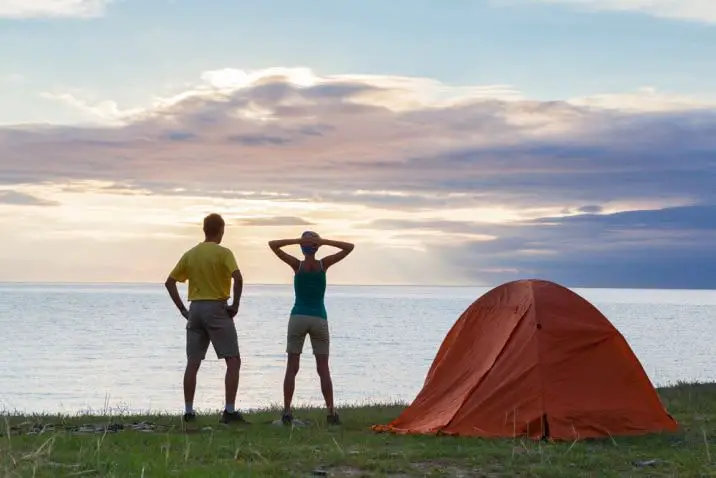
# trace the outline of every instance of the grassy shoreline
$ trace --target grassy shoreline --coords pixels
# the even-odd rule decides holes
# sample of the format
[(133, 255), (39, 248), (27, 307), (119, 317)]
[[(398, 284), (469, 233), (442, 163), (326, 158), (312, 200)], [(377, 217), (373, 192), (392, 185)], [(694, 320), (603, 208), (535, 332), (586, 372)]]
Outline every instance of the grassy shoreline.
[(306, 421), (306, 426), (292, 428), (273, 425), (278, 416), (278, 410), (252, 410), (245, 415), (252, 424), (244, 426), (218, 424), (218, 414), (202, 415), (194, 424), (184, 425), (179, 415), (0, 415), (0, 477), (23, 476), (47, 477), (72, 476), (134, 477), (325, 476), (570, 476), (716, 476), (716, 383), (677, 384), (658, 389), (666, 406), (681, 425), (677, 433), (570, 443), (546, 443), (517, 438), (497, 440), (466, 438), (377, 434), (369, 430), (369, 425), (388, 422), (400, 413), (404, 405), (372, 405), (341, 408), (343, 426), (327, 427), (322, 409), (297, 409), (296, 417)]

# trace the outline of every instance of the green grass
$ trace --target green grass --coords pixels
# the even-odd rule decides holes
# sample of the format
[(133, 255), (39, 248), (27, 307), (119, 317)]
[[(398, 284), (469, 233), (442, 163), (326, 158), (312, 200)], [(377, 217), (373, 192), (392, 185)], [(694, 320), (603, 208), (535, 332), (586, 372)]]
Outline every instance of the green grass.
[[(659, 390), (668, 409), (682, 425), (678, 433), (569, 443), (549, 443), (518, 439), (490, 440), (465, 438), (377, 434), (369, 430), (369, 425), (388, 422), (403, 409), (399, 405), (344, 408), (340, 412), (344, 423), (341, 427), (326, 427), (324, 412), (320, 409), (298, 410), (295, 417), (310, 420), (306, 427), (293, 429), (269, 424), (279, 416), (276, 411), (258, 411), (245, 415), (253, 423), (247, 426), (219, 425), (218, 415), (200, 416), (197, 422), (185, 428), (179, 416), (22, 416), (0, 415), (0, 476), (75, 477), (157, 477), (320, 476), (322, 470), (329, 476), (522, 476), (568, 477), (589, 476), (716, 476), (716, 384), (681, 384)], [(80, 433), (71, 429), (83, 424), (131, 423), (144, 420), (162, 426), (153, 432), (126, 430), (114, 433)], [(653, 460), (652, 464), (634, 464)]]

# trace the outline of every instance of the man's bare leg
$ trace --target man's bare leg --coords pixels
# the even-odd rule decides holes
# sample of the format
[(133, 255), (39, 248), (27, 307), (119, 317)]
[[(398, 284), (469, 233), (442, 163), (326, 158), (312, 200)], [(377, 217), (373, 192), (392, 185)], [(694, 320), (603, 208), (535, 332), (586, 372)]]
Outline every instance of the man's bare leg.
[(194, 413), (193, 404), (196, 388), (198, 371), (202, 361), (189, 360), (187, 363), (183, 379), (183, 386), (185, 405), (185, 414), (189, 415)]
[(236, 355), (231, 357), (226, 357), (225, 360), (227, 368), (225, 378), (225, 399), (226, 403), (220, 419), (221, 423), (248, 423), (240, 412), (234, 408), (238, 389), (239, 379), (239, 374), (241, 362), (240, 356)]
[(233, 357), (227, 357), (225, 360), (227, 367), (225, 377), (225, 391), (226, 409), (230, 412), (234, 412), (235, 403), (238, 389), (241, 360), (239, 356), (235, 356)]
[(291, 416), (291, 404), (295, 389), (295, 381), (300, 365), (300, 354), (294, 353), (288, 353), (287, 359), (287, 363), (283, 387), (284, 395), (284, 416)]

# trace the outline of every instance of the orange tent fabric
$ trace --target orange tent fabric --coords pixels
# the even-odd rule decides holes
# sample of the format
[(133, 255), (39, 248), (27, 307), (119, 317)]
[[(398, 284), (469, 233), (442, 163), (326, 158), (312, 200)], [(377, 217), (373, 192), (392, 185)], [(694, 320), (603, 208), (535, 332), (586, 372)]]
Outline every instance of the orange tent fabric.
[(570, 290), (554, 283), (540, 280), (522, 280), (504, 284), (490, 291), (473, 303), (460, 317), (446, 336), (429, 370), (423, 387), (411, 405), (389, 425), (373, 425), (372, 430), (408, 434), (441, 434), (488, 437), (522, 437), (570, 440), (677, 430), (678, 424), (666, 411), (640, 363), (623, 337), (602, 313), (586, 300)]

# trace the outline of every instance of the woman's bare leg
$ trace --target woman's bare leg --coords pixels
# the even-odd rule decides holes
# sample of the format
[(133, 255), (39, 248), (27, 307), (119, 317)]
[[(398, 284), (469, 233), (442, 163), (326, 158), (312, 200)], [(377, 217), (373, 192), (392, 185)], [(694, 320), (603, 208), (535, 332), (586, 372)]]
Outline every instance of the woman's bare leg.
[(333, 388), (328, 359), (330, 357), (326, 354), (315, 354), (317, 370), (320, 379), (321, 389), (329, 415), (334, 415), (334, 405)]
[(284, 414), (290, 414), (292, 400), (294, 393), (296, 376), (299, 370), (300, 362), (300, 354), (293, 353), (289, 353), (287, 359), (287, 364), (283, 388), (284, 392)]

